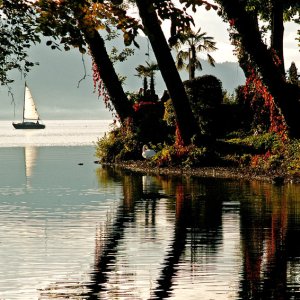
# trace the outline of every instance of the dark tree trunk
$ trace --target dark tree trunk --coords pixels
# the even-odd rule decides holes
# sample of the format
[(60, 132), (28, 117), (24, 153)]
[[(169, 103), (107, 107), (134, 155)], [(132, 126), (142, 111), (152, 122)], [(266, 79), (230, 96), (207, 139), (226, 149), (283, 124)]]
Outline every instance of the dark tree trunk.
[(192, 46), (190, 50), (189, 51), (189, 80), (194, 79), (195, 77), (195, 67), (196, 55), (196, 51), (195, 46)]
[(155, 55), (160, 70), (170, 95), (174, 108), (178, 127), (184, 144), (190, 144), (191, 138), (199, 132), (197, 124), (189, 104), (189, 101), (177, 69), (169, 47), (162, 30), (151, 0), (136, 0), (136, 4), (137, 4), (144, 28), (145, 33), (149, 39)]
[(150, 77), (150, 92), (151, 96), (155, 96), (155, 87), (154, 76), (153, 73)]
[(271, 36), (271, 46), (275, 51), (279, 58), (281, 62), (281, 70), (282, 74), (285, 74), (284, 60), (283, 45), (284, 28), (283, 21), (283, 1), (281, 0), (272, 0), (272, 10), (271, 14), (272, 18), (271, 23), (272, 27)]
[(122, 122), (127, 118), (133, 115), (133, 109), (123, 89), (120, 81), (116, 73), (113, 65), (106, 50), (104, 41), (98, 32), (99, 31), (89, 29), (88, 32), (83, 25), (82, 32), (83, 30), (85, 38), (89, 46), (90, 51), (95, 63), (96, 63), (101, 78), (110, 97), (111, 102), (113, 105), (119, 117), (121, 122)]
[(148, 83), (146, 75), (143, 80), (143, 86), (144, 92), (143, 90), (143, 95), (146, 96), (148, 88)]
[(300, 97), (300, 88), (296, 86), (287, 83), (281, 71), (281, 67), (276, 66), (273, 59), (272, 53), (268, 50), (266, 45), (262, 41), (260, 33), (252, 17), (246, 11), (241, 1), (237, 0), (233, 0), (229, 1), (225, 0), (219, 0), (229, 20), (233, 21), (237, 30), (240, 35), (242, 44), (246, 51), (258, 68), (262, 77), (264, 83), (274, 98), (275, 104), (284, 117), (291, 137), (300, 137), (299, 115), (300, 109), (300, 105), (299, 101)]

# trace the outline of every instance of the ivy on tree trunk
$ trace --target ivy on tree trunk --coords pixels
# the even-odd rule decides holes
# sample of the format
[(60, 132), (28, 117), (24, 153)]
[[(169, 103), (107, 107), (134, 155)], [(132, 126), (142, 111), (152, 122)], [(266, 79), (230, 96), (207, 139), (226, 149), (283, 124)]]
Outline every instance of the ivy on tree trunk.
[(217, 0), (222, 6), (230, 22), (234, 25), (240, 36), (241, 43), (245, 50), (250, 56), (251, 60), (256, 66), (259, 71), (264, 83), (273, 97), (276, 106), (283, 116), (287, 125), (290, 137), (300, 137), (299, 115), (300, 109), (300, 105), (299, 101), (300, 97), (300, 87), (287, 83), (285, 77), (283, 76), (281, 67), (273, 53), (263, 42), (259, 31), (253, 18), (245, 9), (245, 3), (238, 0), (233, 0), (229, 1), (225, 0)]
[(102, 80), (109, 95), (112, 103), (119, 117), (121, 122), (122, 122), (127, 118), (133, 115), (133, 109), (123, 89), (120, 81), (116, 73), (113, 65), (106, 50), (104, 41), (100, 35), (97, 30), (90, 30), (92, 29), (85, 30), (85, 26), (82, 29), (86, 40), (89, 46), (91, 54), (96, 64)]

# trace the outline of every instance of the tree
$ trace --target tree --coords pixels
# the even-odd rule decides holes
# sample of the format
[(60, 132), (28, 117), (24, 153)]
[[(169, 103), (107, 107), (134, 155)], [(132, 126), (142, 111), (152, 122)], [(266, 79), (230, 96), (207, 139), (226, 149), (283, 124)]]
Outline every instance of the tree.
[(1, 17), (0, 18), (0, 84), (6, 85), (14, 81), (9, 77), (9, 72), (13, 70), (18, 70), (25, 76), (34, 65), (35, 64), (28, 57), (27, 50), (32, 44), (40, 42), (40, 38), (37, 32), (33, 29), (35, 25), (35, 14), (30, 2), (25, 0), (12, 1), (6, 0), (0, 2)]
[(300, 100), (300, 88), (294, 85), (287, 83), (282, 73), (282, 67), (272, 49), (268, 49), (267, 45), (263, 42), (261, 34), (257, 25), (257, 19), (253, 18), (253, 14), (252, 14), (246, 10), (246, 3), (238, 0), (227, 1), (225, 0), (218, 0), (227, 19), (236, 30), (234, 34), (235, 39), (238, 40), (239, 45), (248, 56), (250, 60), (250, 64), (256, 73), (261, 79), (263, 83), (272, 97), (272, 101), (279, 112), (283, 116), (289, 132), (290, 136), (295, 137), (300, 137), (300, 128), (298, 122), (298, 113), (300, 110), (299, 98)]
[(144, 84), (144, 95), (145, 97), (148, 89), (148, 83), (147, 79), (149, 76), (150, 80), (150, 96), (153, 97), (155, 96), (155, 84), (154, 79), (155, 71), (158, 71), (159, 69), (157, 64), (153, 62), (146, 62), (146, 66), (144, 65), (140, 65), (136, 68), (139, 77), (143, 77)]
[[(213, 37), (207, 36), (206, 32), (202, 32), (200, 27), (195, 33), (192, 29), (188, 29), (184, 32), (179, 33), (178, 38), (178, 42), (174, 46), (177, 51), (176, 63), (179, 70), (186, 68), (189, 72), (189, 79), (195, 79), (195, 69), (202, 70), (202, 65), (200, 59), (198, 59), (197, 54), (199, 52), (207, 52), (207, 58), (210, 65), (215, 66), (215, 61), (212, 56), (208, 53), (217, 49), (215, 45), (217, 43), (213, 41)], [(185, 60), (188, 60), (188, 63), (185, 63)]]
[(293, 83), (291, 84), (295, 84), (298, 85), (299, 83), (298, 77), (299, 79), (299, 77), (297, 68), (295, 63), (293, 62), (292, 62), (290, 67), (288, 71), (288, 76), (289, 74), (288, 78), (289, 82)]
[(275, 52), (279, 59), (281, 63), (280, 67), (283, 75), (285, 73), (284, 52), (283, 46), (284, 30), (284, 22), (289, 21), (294, 21), (295, 16), (300, 13), (300, 5), (297, 1), (293, 0), (248, 0), (246, 7), (247, 11), (257, 15), (258, 18), (264, 21), (266, 25), (263, 26), (263, 30), (269, 30), (271, 34), (270, 35), (270, 46)]
[[(133, 109), (123, 89), (120, 81), (116, 73), (112, 62), (110, 59), (106, 49), (104, 40), (98, 30), (103, 29), (109, 30), (109, 25), (108, 18), (110, 18), (112, 23), (116, 22), (114, 19), (114, 13), (125, 14), (121, 9), (116, 9), (109, 3), (94, 3), (93, 1), (83, 0), (74, 1), (68, 0), (56, 2), (52, 1), (44, 1), (40, 0), (35, 3), (38, 13), (39, 30), (46, 36), (59, 40), (58, 42), (50, 40), (46, 43), (54, 49), (59, 47), (59, 43), (64, 45), (65, 50), (69, 50), (71, 46), (78, 48), (81, 53), (85, 53), (87, 46), (93, 59), (94, 65), (94, 79), (100, 82), (100, 87), (107, 104), (108, 96), (122, 123), (127, 118), (133, 116)], [(124, 29), (124, 37), (126, 42), (130, 38), (130, 34)]]
[[(157, 1), (154, 8), (154, 1), (148, 0), (136, 0), (136, 2), (143, 25), (143, 30), (148, 37), (155, 55), (158, 65), (172, 100), (175, 112), (178, 130), (183, 143), (186, 144), (190, 144), (192, 137), (200, 132), (193, 114), (182, 82), (178, 72), (168, 44), (163, 33), (155, 8), (156, 7), (159, 8), (159, 3)], [(166, 1), (161, 1), (160, 5), (164, 5)], [(176, 18), (176, 14), (173, 14), (173, 18)], [(170, 27), (174, 29), (174, 25)]]

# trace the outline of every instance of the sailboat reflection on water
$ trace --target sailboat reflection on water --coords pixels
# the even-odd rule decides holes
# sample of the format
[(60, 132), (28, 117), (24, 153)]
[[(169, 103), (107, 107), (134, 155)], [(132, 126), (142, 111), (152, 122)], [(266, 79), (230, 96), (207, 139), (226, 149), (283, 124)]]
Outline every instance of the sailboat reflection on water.
[(20, 123), (12, 123), (15, 129), (44, 129), (45, 125), (40, 123), (40, 118), (30, 90), (25, 82), (24, 102), (23, 113), (23, 121)]
[(24, 154), (25, 168), (26, 186), (27, 188), (31, 188), (31, 178), (33, 174), (33, 170), (35, 165), (36, 165), (36, 161), (38, 153), (38, 148), (34, 146), (28, 146), (24, 147)]

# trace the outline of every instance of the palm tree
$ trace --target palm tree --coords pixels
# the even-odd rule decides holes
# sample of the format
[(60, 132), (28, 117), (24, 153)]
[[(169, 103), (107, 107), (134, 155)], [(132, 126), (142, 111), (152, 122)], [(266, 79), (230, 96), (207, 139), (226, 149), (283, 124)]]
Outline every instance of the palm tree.
[[(197, 57), (197, 52), (205, 52), (203, 51), (209, 52), (214, 51), (218, 48), (214, 45), (217, 43), (213, 41), (213, 37), (207, 36), (207, 32), (201, 32), (201, 27), (195, 32), (190, 29), (186, 30), (186, 31), (179, 34), (178, 42), (174, 46), (177, 51), (176, 65), (179, 70), (183, 69), (187, 69), (189, 72), (189, 79), (195, 78), (195, 69), (202, 70), (202, 66), (200, 61)], [(211, 55), (207, 52), (207, 58), (210, 65), (215, 66), (215, 61)], [(184, 62), (188, 59), (188, 63)]]
[(136, 69), (137, 73), (138, 72), (137, 76), (142, 77), (143, 79), (144, 92), (144, 96), (145, 96), (148, 89), (148, 83), (147, 78), (150, 77), (150, 95), (153, 96), (155, 95), (155, 84), (154, 79), (155, 71), (158, 71), (159, 69), (158, 64), (153, 62), (146, 62), (146, 65), (139, 65)]

